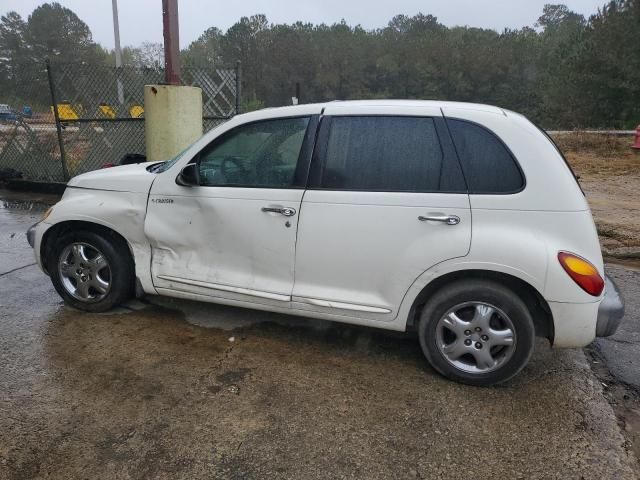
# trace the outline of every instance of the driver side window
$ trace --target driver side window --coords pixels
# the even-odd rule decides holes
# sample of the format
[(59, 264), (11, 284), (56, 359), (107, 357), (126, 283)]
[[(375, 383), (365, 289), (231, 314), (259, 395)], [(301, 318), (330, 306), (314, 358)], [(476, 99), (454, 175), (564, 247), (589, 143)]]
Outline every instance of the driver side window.
[(256, 122), (235, 128), (208, 146), (200, 153), (199, 160), (200, 181), (202, 186), (227, 186), (244, 187), (287, 188), (292, 186), (300, 153), (310, 118), (288, 118)]

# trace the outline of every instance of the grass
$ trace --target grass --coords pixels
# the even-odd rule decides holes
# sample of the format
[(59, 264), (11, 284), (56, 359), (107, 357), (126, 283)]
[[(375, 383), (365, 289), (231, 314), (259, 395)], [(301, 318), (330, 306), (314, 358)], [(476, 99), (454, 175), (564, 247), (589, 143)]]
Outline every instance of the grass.
[(631, 255), (624, 247), (640, 250), (640, 203), (637, 199), (640, 191), (640, 152), (632, 150), (633, 137), (573, 132), (566, 134), (554, 135), (554, 139), (577, 174), (582, 178), (581, 184), (591, 204), (592, 210), (599, 235), (609, 254)]
[(554, 135), (554, 139), (575, 171), (581, 175), (589, 174), (596, 175), (600, 174), (613, 175), (640, 175), (640, 152), (635, 152), (631, 147), (634, 137), (597, 134), (592, 134), (581, 132), (573, 132), (571, 133)]

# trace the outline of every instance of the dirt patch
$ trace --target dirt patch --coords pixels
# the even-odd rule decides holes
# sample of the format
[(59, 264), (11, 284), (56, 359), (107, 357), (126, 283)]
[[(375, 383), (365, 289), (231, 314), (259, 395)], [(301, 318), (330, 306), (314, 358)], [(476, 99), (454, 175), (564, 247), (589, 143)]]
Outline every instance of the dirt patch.
[(627, 136), (597, 135), (577, 132), (575, 133), (558, 135), (554, 137), (575, 172), (580, 178), (580, 183), (589, 201), (598, 230), (605, 255), (620, 258), (640, 257), (640, 170), (640, 153), (631, 150), (632, 138)]

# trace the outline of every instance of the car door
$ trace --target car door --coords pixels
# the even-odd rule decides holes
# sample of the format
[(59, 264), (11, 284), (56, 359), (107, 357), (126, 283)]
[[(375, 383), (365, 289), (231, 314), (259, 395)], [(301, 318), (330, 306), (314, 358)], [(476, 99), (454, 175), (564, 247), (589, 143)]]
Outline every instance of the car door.
[(224, 298), (238, 301), (289, 306), (293, 282), (297, 219), (306, 182), (317, 117), (306, 116), (263, 120), (237, 126), (214, 140), (197, 154), (190, 163), (196, 163), (199, 176), (199, 186), (181, 186), (176, 183), (176, 172), (169, 171), (159, 177), (152, 186), (144, 231), (151, 242), (152, 253), (151, 271), (154, 284), (159, 293), (174, 294), (178, 292)]
[(299, 225), (293, 296), (294, 307), (331, 314), (385, 321), (394, 320), (403, 297), (417, 277), (430, 268), (448, 259), (468, 255), (471, 239), (471, 211), (464, 178), (440, 110), (428, 107), (366, 107), (350, 108), (337, 105), (325, 109), (314, 156), (309, 188), (304, 197)]

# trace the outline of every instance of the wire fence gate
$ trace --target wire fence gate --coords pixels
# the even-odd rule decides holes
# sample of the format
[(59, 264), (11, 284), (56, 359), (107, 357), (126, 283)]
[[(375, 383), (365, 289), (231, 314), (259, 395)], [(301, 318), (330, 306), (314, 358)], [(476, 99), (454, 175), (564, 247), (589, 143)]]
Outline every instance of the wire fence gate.
[[(163, 83), (164, 73), (158, 70), (127, 67), (115, 68), (98, 65), (48, 63), (34, 68), (21, 78), (13, 79), (11, 92), (0, 93), (0, 178), (23, 178), (27, 180), (65, 182), (75, 175), (100, 168), (107, 164), (118, 164), (125, 155), (132, 154), (145, 155), (144, 108), (144, 85)], [(201, 88), (203, 99), (203, 131), (208, 131), (240, 112), (240, 63), (233, 68), (184, 68), (182, 72), (182, 84)]]

